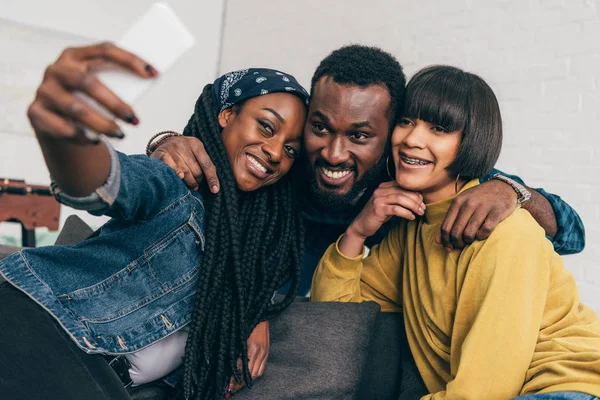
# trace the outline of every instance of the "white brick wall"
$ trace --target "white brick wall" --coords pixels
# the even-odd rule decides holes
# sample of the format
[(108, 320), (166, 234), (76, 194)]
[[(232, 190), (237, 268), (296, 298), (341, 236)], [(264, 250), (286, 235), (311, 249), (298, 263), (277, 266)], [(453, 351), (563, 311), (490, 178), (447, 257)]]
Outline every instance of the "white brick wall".
[(565, 263), (578, 280), (582, 298), (599, 313), (600, 307), (600, 192), (600, 24), (597, 0), (458, 0), (446, 1), (424, 0), (417, 2), (390, 0), (347, 0), (343, 2), (330, 0), (306, 0), (290, 3), (287, 9), (275, 0), (244, 1), (229, 0), (227, 4), (220, 72), (250, 65), (265, 65), (291, 71), (307, 86), (318, 61), (332, 50), (344, 44), (356, 42), (380, 46), (398, 57), (409, 76), (426, 65), (444, 63), (458, 66), (479, 74), (491, 84), (499, 98), (505, 122), (505, 142), (499, 165), (505, 171), (519, 174), (530, 186), (543, 188), (560, 195), (578, 211), (586, 226), (587, 246), (583, 254), (565, 257)]

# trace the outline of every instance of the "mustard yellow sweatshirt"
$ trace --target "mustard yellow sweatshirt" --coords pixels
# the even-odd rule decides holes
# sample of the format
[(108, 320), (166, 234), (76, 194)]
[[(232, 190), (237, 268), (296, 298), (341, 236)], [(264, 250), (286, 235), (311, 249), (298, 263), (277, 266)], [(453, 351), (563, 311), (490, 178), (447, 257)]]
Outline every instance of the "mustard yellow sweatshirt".
[[(408, 340), (416, 363), (430, 394), (422, 399), (506, 399), (525, 394), (565, 391), (579, 391), (600, 397), (600, 320), (593, 311), (581, 303), (573, 276), (564, 268), (562, 260), (545, 237), (544, 232), (527, 211), (520, 209), (500, 224), (487, 240), (474, 242), (461, 251), (455, 250), (449, 254), (434, 240), (452, 199), (427, 205), (425, 217), (400, 223), (381, 244), (372, 248), (368, 257), (349, 258), (340, 253), (336, 242), (326, 251), (314, 275), (311, 297), (313, 301), (378, 302), (384, 311), (403, 311)], [(470, 181), (463, 190), (478, 185), (477, 181)]]

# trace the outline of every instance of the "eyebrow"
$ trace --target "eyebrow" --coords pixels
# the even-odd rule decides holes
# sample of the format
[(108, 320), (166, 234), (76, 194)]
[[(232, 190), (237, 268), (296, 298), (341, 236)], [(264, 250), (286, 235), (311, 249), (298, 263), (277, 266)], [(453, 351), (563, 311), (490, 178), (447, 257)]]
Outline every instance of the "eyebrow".
[[(351, 124), (352, 129), (353, 128), (372, 128), (372, 126), (369, 121), (362, 121), (360, 122), (356, 122)], [(315, 116), (320, 118), (325, 121), (324, 122), (328, 123), (329, 122), (329, 118), (325, 115), (319, 111), (314, 111), (311, 116)]]
[(320, 118), (326, 122), (329, 122), (329, 118), (326, 115), (319, 111), (313, 111), (312, 116), (315, 116)]
[(371, 123), (370, 125), (369, 121), (361, 121), (363, 122), (353, 123), (351, 126), (354, 128), (372, 128)]
[(286, 122), (285, 121), (285, 119), (277, 112), (274, 109), (270, 108), (261, 108), (261, 110), (265, 110), (270, 112), (282, 123)]

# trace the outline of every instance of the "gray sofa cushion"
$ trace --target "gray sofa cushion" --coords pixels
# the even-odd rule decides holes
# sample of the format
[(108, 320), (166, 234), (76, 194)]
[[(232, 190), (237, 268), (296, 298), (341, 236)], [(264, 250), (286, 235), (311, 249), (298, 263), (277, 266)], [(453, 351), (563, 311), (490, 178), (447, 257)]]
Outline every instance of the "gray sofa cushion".
[(71, 215), (65, 220), (65, 224), (58, 236), (55, 243), (57, 245), (74, 245), (88, 238), (93, 232), (92, 228), (89, 227), (82, 219), (75, 215)]
[(0, 259), (7, 257), (7, 256), (20, 250), (21, 248), (22, 247), (4, 245), (0, 245)]
[(363, 400), (417, 400), (428, 393), (419, 373), (407, 342), (402, 313), (379, 313), (375, 327), (369, 353), (357, 398)]
[(251, 389), (244, 389), (235, 395), (235, 399), (290, 400), (312, 399), (353, 399), (356, 395), (367, 357), (376, 319), (379, 313), (379, 306), (375, 303), (321, 303), (295, 302), (284, 312), (270, 322), (271, 338), (270, 354), (263, 377), (256, 381)]

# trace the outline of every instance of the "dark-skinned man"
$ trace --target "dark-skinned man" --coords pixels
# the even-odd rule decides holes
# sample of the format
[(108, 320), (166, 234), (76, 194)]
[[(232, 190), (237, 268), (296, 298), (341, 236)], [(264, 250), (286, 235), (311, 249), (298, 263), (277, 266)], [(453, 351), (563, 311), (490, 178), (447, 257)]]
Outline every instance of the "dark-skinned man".
[[(387, 170), (393, 170), (393, 165), (387, 165), (389, 135), (395, 124), (395, 112), (401, 107), (404, 94), (405, 78), (401, 66), (393, 56), (377, 48), (357, 45), (351, 45), (337, 50), (321, 61), (312, 78), (310, 107), (304, 131), (305, 168), (298, 176), (305, 189), (299, 192), (309, 194), (301, 198), (306, 225), (305, 257), (299, 294), (305, 295), (310, 292), (311, 279), (318, 262), (327, 247), (339, 237), (369, 199), (380, 183), (390, 179)], [(584, 227), (577, 213), (559, 197), (539, 189), (528, 189), (519, 177), (499, 173), (507, 179), (491, 178), (500, 171), (494, 170), (481, 185), (466, 191), (455, 199), (442, 226), (438, 239), (447, 249), (461, 248), (474, 240), (487, 238), (496, 225), (512, 213), (518, 205), (527, 209), (543, 228), (559, 254), (573, 254), (581, 251), (585, 243)], [(162, 160), (175, 169), (190, 187), (197, 187), (205, 178), (213, 192), (219, 189), (217, 173), (201, 142), (195, 138), (179, 136), (162, 139), (151, 156)], [(403, 200), (405, 217), (422, 215), (424, 206), (420, 193), (406, 192)], [(389, 223), (367, 242), (367, 247), (377, 243), (387, 234)]]

